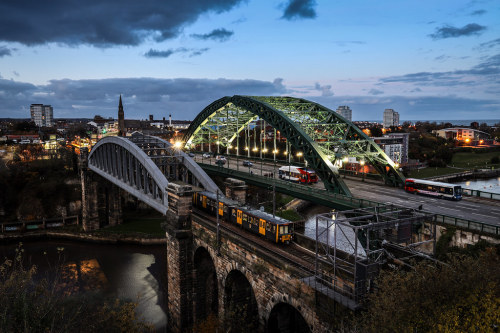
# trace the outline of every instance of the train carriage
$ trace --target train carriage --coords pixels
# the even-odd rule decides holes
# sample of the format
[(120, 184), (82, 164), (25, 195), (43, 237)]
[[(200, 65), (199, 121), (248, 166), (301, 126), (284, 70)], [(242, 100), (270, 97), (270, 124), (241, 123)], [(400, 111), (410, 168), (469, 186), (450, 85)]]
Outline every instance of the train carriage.
[(218, 198), (214, 193), (205, 191), (193, 193), (193, 205), (198, 208), (212, 215), (219, 214), (219, 217), (225, 221), (241, 226), (244, 229), (256, 234), (259, 234), (271, 241), (277, 243), (288, 243), (292, 240), (293, 230), (293, 222), (278, 217), (274, 217), (270, 214), (259, 210), (251, 209), (247, 207), (241, 207), (238, 202), (221, 196)]

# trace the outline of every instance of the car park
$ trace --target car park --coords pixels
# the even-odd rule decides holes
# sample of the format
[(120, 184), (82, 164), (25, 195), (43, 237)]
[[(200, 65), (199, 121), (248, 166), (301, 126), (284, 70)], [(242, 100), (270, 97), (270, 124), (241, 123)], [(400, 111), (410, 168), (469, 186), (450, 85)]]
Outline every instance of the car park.
[(253, 165), (253, 163), (247, 160), (243, 161), (243, 166), (250, 167), (254, 166)]

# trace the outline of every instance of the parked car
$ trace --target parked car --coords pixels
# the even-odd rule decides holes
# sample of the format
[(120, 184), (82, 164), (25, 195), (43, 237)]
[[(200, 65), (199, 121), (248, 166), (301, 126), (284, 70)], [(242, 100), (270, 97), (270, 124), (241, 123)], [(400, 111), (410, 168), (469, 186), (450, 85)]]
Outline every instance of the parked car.
[(247, 160), (243, 161), (243, 166), (250, 167), (254, 166), (253, 165), (253, 163)]
[(191, 152), (187, 154), (189, 155), (187, 156), (191, 157), (195, 157), (195, 154)]
[(211, 156), (211, 154), (209, 153), (205, 153), (201, 156), (204, 158), (210, 158)]
[(225, 164), (226, 162), (226, 160), (218, 159), (216, 160), (216, 164), (221, 166)]

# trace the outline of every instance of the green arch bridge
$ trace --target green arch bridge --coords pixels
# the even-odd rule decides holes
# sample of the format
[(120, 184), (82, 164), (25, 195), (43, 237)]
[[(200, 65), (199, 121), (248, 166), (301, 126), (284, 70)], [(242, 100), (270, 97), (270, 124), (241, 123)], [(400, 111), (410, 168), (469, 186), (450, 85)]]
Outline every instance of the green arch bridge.
[[(195, 150), (233, 153), (237, 154), (249, 152), (252, 146), (251, 132), (253, 131), (253, 150), (257, 150), (256, 127), (260, 128), (259, 140), (260, 152), (268, 150), (261, 145), (263, 141), (275, 140), (272, 153), (276, 153), (276, 139), (286, 138), (286, 152), (291, 153), (293, 148), (306, 162), (309, 167), (315, 170), (324, 183), (326, 190), (350, 196), (351, 192), (341, 178), (338, 171), (348, 157), (354, 157), (362, 164), (366, 163), (373, 166), (389, 185), (400, 186), (404, 183), (404, 177), (398, 170), (395, 164), (375, 142), (352, 123), (333, 111), (319, 104), (301, 98), (264, 96), (244, 96), (237, 95), (230, 97), (224, 97), (215, 101), (202, 110), (191, 124), (183, 138), (185, 148)], [(274, 130), (274, 136), (269, 140), (265, 130), (270, 125)], [(246, 134), (244, 143), (240, 143), (242, 133)]]

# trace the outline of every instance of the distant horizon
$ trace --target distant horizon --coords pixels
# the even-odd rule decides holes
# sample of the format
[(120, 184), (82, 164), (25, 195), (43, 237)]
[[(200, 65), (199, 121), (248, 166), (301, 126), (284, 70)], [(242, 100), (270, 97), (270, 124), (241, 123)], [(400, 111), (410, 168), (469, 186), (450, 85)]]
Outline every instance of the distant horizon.
[[(434, 119), (419, 120), (413, 119), (400, 119), (400, 123), (409, 122), (413, 123), (420, 122), (452, 123), (457, 122), (463, 123), (468, 122), (468, 126), (471, 122), (486, 123), (490, 126), (500, 122), (500, 118), (495, 119), (450, 119), (452, 120)], [(53, 120), (64, 120), (68, 119), (79, 120), (93, 120), (94, 117), (89, 118), (87, 117), (54, 117)], [(25, 118), (1, 117), (0, 120), (31, 120), (31, 117)], [(352, 122), (373, 122), (382, 123), (383, 119), (376, 120), (372, 119), (367, 120), (352, 120)], [(149, 117), (139, 118), (129, 118), (125, 117), (125, 119), (130, 120), (136, 120), (149, 121)], [(172, 118), (172, 120), (188, 121), (192, 121), (195, 119), (178, 119)], [(109, 117), (103, 117), (103, 119), (111, 119), (116, 120), (119, 118)], [(153, 118), (153, 121), (163, 121), (163, 117), (160, 119)], [(168, 117), (165, 117), (165, 121), (169, 121)]]

